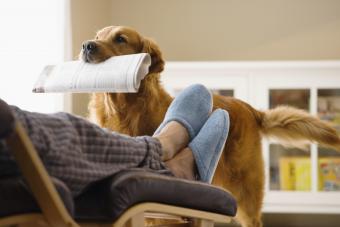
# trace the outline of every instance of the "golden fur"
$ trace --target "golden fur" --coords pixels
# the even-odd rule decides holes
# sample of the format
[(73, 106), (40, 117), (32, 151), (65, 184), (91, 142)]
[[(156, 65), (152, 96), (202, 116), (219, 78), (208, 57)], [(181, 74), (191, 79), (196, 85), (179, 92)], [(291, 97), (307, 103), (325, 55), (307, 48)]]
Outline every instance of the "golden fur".
[[(326, 123), (311, 115), (301, 110), (286, 106), (279, 107), (264, 112), (256, 110), (243, 101), (230, 97), (213, 95), (214, 108), (223, 108), (229, 112), (231, 124), (229, 134), (224, 151), (221, 157), (213, 179), (213, 184), (220, 186), (232, 192), (238, 203), (238, 210), (236, 218), (244, 227), (257, 227), (262, 226), (261, 217), (261, 212), (264, 190), (264, 166), (261, 147), (261, 136), (275, 137), (292, 146), (300, 146), (301, 142), (314, 141), (328, 147), (340, 150), (340, 139), (335, 130)], [(100, 126), (133, 136), (142, 135), (152, 135), (154, 131), (161, 122), (168, 107), (172, 100), (170, 96), (163, 88), (160, 82), (160, 75), (164, 66), (164, 61), (157, 45), (151, 40), (141, 36), (133, 29), (120, 26), (105, 28), (98, 32), (94, 41), (98, 47), (98, 51), (85, 59), (83, 53), (81, 57), (90, 62), (100, 62), (112, 56), (144, 52), (148, 53), (153, 57), (149, 75), (142, 81), (139, 92), (135, 94), (124, 94), (102, 93), (93, 94), (89, 105), (90, 117), (96, 121)]]

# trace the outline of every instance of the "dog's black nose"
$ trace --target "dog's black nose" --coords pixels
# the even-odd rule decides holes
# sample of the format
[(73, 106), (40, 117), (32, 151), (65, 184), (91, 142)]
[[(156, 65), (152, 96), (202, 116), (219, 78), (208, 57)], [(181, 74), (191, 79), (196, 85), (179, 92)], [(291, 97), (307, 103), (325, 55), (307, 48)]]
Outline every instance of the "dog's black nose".
[(82, 46), (84, 52), (85, 50), (87, 53), (94, 54), (92, 53), (96, 52), (97, 48), (97, 46), (95, 42), (91, 41), (86, 41), (88, 42), (84, 42)]

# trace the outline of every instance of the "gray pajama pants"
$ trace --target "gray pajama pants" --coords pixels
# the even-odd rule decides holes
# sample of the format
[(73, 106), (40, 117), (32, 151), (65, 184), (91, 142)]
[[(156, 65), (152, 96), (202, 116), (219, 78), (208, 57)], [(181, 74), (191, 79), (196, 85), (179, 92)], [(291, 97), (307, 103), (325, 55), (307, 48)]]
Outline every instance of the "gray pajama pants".
[[(147, 168), (163, 174), (171, 174), (164, 164), (161, 160), (162, 153), (161, 146), (158, 140), (149, 136), (131, 137), (123, 135), (103, 129), (93, 124), (82, 118), (71, 115), (66, 113), (46, 114), (35, 113), (24, 111), (16, 107), (12, 107), (17, 118), (24, 126), (46, 168), (50, 175), (63, 181), (70, 189), (74, 196), (79, 195), (89, 184), (114, 174), (122, 170), (132, 168)], [(0, 175), (9, 175), (18, 174), (18, 170), (14, 161), (3, 140), (0, 144)]]

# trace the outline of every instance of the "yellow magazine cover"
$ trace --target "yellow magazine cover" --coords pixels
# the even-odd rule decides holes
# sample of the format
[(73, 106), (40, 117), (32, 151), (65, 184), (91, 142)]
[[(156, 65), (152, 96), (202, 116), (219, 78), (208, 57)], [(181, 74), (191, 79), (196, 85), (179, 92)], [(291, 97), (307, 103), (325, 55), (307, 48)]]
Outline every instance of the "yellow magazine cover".
[(295, 175), (296, 173), (295, 182), (295, 190), (300, 191), (309, 191), (311, 188), (311, 161), (309, 157), (298, 157), (300, 158), (295, 158), (294, 162), (295, 166)]
[(280, 157), (279, 161), (279, 165), (280, 183), (280, 189), (283, 190), (295, 190), (295, 174), (294, 161), (293, 163), (294, 158), (288, 157)]
[(309, 157), (281, 157), (279, 161), (280, 177), (280, 190), (289, 190), (306, 191), (311, 189), (311, 161)]
[(319, 190), (324, 191), (339, 191), (340, 189), (340, 157), (329, 157), (325, 158), (320, 158), (319, 161)]

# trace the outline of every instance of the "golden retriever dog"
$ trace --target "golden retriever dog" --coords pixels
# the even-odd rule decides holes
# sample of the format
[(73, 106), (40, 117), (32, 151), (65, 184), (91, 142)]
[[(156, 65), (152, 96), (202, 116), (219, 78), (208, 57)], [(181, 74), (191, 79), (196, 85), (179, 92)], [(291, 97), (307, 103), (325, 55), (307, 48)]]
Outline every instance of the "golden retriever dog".
[[(213, 179), (213, 184), (229, 190), (235, 197), (238, 203), (238, 211), (235, 219), (244, 227), (257, 227), (262, 226), (261, 217), (261, 210), (264, 193), (264, 166), (261, 148), (261, 136), (274, 137), (294, 146), (298, 146), (303, 142), (312, 141), (340, 151), (340, 139), (335, 129), (326, 123), (311, 115), (301, 110), (286, 106), (279, 107), (266, 111), (259, 111), (242, 101), (234, 98), (214, 95), (213, 100), (215, 109), (222, 108), (228, 111), (230, 116), (230, 129), (228, 138)], [(103, 29), (98, 32), (95, 38), (84, 43), (80, 58), (87, 62), (94, 63), (103, 61), (112, 56), (139, 53), (147, 53), (151, 55), (152, 63), (149, 69), (149, 73), (142, 82), (138, 93), (97, 93), (92, 95), (89, 106), (90, 117), (101, 126), (132, 136), (145, 135), (151, 135), (162, 121), (168, 107), (171, 102), (172, 98), (161, 85), (160, 76), (165, 64), (161, 51), (155, 42), (141, 35), (133, 29), (122, 26), (111, 26)]]

